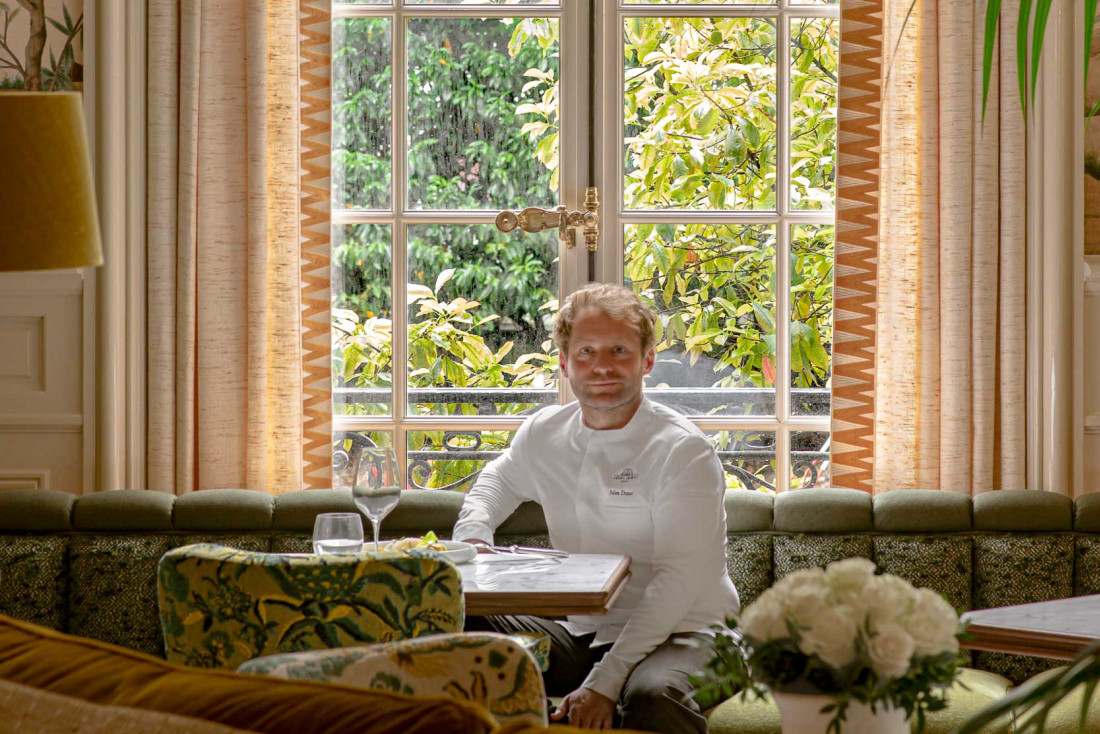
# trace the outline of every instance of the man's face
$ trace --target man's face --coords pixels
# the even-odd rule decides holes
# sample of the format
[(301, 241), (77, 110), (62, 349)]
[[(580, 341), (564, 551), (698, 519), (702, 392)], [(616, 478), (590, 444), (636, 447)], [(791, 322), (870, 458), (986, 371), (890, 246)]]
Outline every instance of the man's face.
[(629, 322), (616, 319), (599, 309), (587, 308), (579, 312), (574, 321), (567, 356), (561, 363), (562, 374), (570, 381), (573, 391), (585, 412), (587, 422), (591, 423), (589, 413), (604, 414), (611, 424), (597, 427), (617, 427), (617, 418), (625, 414), (622, 425), (629, 421), (641, 400), (643, 377), (650, 372), (654, 363), (654, 352), (652, 348), (643, 354), (639, 334)]

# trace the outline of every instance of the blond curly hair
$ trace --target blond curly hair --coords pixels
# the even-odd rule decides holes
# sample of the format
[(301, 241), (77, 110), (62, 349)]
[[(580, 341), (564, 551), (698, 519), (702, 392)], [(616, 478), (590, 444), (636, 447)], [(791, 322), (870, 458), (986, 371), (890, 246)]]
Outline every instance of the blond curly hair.
[(616, 319), (629, 322), (639, 335), (643, 355), (654, 346), (656, 313), (631, 290), (622, 286), (607, 284), (590, 284), (570, 294), (562, 305), (555, 319), (554, 329), (552, 337), (563, 359), (567, 354), (572, 331), (573, 323), (582, 310), (592, 308), (597, 309)]

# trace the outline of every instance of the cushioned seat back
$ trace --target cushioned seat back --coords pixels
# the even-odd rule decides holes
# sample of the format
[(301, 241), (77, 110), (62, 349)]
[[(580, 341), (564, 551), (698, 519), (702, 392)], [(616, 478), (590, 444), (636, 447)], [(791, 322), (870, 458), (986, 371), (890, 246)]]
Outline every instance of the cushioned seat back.
[[(221, 670), (197, 670), (94, 640), (68, 635), (0, 615), (0, 679), (61, 695), (97, 703), (200, 718), (234, 728), (271, 734), (434, 734), (445, 732), (487, 734), (496, 727), (492, 716), (479, 705), (450, 696), (412, 696), (397, 692), (358, 689), (332, 684), (243, 675)], [(8, 722), (0, 716), (0, 731), (8, 731)], [(85, 731), (55, 727), (47, 731)], [(140, 731), (161, 731), (155, 724)]]
[(158, 602), (168, 660), (208, 668), (234, 668), (250, 658), (277, 653), (398, 640), (434, 633), (462, 631), (464, 610), (459, 573), (454, 565), (436, 554), (415, 551), (344, 555), (279, 555), (238, 550), (210, 544), (196, 544), (169, 550), (160, 560), (158, 574)]

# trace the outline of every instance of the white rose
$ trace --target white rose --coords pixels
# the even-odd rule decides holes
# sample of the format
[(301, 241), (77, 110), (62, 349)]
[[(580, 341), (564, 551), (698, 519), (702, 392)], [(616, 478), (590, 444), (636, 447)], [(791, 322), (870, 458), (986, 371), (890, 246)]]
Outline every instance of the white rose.
[(893, 575), (875, 576), (862, 588), (856, 607), (863, 610), (870, 628), (875, 630), (909, 615), (916, 598), (916, 590), (907, 582)]
[(852, 609), (845, 607), (826, 607), (820, 612), (810, 628), (802, 633), (799, 643), (799, 648), (804, 654), (811, 655), (816, 654), (827, 664), (838, 670), (855, 661), (857, 655), (856, 648), (856, 624), (852, 617)]
[(818, 568), (812, 568), (795, 571), (779, 580), (773, 587), (777, 592), (786, 595), (801, 589), (809, 589), (826, 591), (828, 587), (825, 580), (825, 574), (823, 570)]
[(900, 678), (908, 671), (915, 647), (913, 639), (899, 624), (889, 623), (881, 627), (876, 635), (869, 640), (868, 651), (872, 669), (881, 676), (889, 678)]
[(828, 564), (825, 570), (825, 579), (838, 601), (845, 603), (852, 602), (874, 575), (876, 565), (868, 559), (860, 558), (850, 558), (844, 560)]
[(826, 606), (828, 588), (824, 580), (824, 572), (820, 569), (803, 569), (790, 574), (779, 581), (773, 588), (779, 596), (793, 621), (801, 627), (808, 626), (821, 608)]
[(748, 606), (740, 616), (739, 625), (746, 636), (756, 641), (762, 642), (789, 637), (789, 630), (785, 619), (783, 607), (775, 595), (769, 596), (765, 594)]
[(912, 637), (915, 644), (915, 655), (926, 656), (947, 653), (955, 654), (958, 650), (958, 641), (956, 637), (958, 630), (958, 618), (956, 612), (941, 596), (929, 589), (919, 589), (911, 613), (905, 618), (904, 625), (906, 630)]
[(818, 589), (808, 586), (801, 586), (791, 591), (786, 597), (785, 602), (788, 613), (792, 620), (801, 628), (811, 626), (824, 610), (828, 608), (828, 597), (827, 592), (824, 588)]

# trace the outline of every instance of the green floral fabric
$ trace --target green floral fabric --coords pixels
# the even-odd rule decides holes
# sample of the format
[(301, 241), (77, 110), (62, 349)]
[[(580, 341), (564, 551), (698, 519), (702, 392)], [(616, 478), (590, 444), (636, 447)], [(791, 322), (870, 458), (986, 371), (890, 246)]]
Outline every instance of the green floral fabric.
[(1069, 534), (1048, 535), (974, 536), (974, 608), (980, 609), (1070, 597), (1073, 593), (1074, 540)]
[(157, 559), (169, 549), (175, 537), (167, 534), (121, 535), (73, 535), (70, 546), (70, 632), (154, 655), (163, 656), (163, 640), (156, 615), (157, 597), (156, 575)]
[(9, 616), (60, 630), (68, 627), (68, 538), (60, 535), (42, 535), (38, 536), (0, 536), (0, 612)]
[(1074, 595), (1085, 595), (1100, 594), (1100, 537), (1088, 536), (1077, 536), (1075, 547), (1076, 553), (1074, 583)]
[(313, 553), (311, 536), (308, 534), (287, 534), (285, 535), (277, 535), (271, 538), (270, 552), (274, 553)]
[(773, 537), (774, 576), (777, 580), (796, 570), (823, 566), (831, 562), (852, 557), (872, 558), (872, 539), (869, 535), (828, 535), (777, 535)]
[(751, 603), (773, 583), (772, 540), (771, 536), (760, 534), (730, 534), (727, 538), (726, 550), (728, 574), (738, 592), (742, 608)]
[[(1036, 602), (1073, 596), (1074, 538), (1069, 534), (999, 535), (974, 537), (974, 608), (979, 609)], [(1033, 657), (984, 652), (975, 652), (974, 667), (997, 673), (1018, 684), (1035, 674), (1064, 663), (1057, 661)]]
[(292, 556), (242, 551), (215, 545), (201, 544), (172, 549), (161, 558), (157, 577), (160, 617), (168, 660), (208, 668), (232, 668), (251, 658), (269, 654), (399, 640), (427, 634), (460, 631), (465, 620), (460, 578), (454, 565), (437, 555), (415, 551), (341, 556)]
[(488, 633), (465, 633), (440, 635), (371, 646), (275, 655), (249, 661), (240, 666), (238, 672), (290, 678), (333, 682), (346, 685), (425, 696), (447, 695), (481, 704), (503, 725), (519, 720), (544, 727), (547, 723), (546, 697), (541, 675), (535, 659), (522, 645), (507, 637)]
[(973, 568), (971, 539), (966, 536), (919, 536), (889, 535), (875, 537), (873, 541), (873, 560), (882, 571), (899, 576), (919, 588), (927, 587), (943, 595), (959, 613), (972, 608), (972, 593), (971, 584)]

